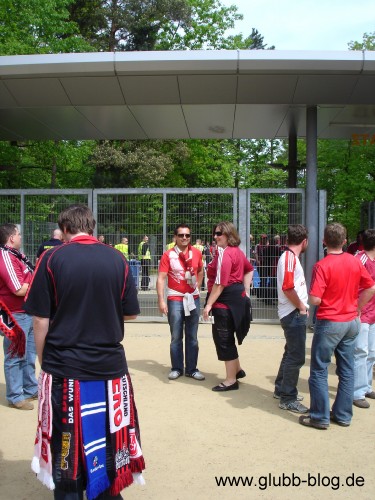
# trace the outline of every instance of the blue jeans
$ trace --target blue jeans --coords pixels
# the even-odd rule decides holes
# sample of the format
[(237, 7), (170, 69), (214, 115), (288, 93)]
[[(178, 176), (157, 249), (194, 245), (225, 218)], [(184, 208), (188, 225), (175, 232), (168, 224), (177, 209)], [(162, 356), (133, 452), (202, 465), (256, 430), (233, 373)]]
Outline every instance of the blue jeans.
[(197, 335), (200, 311), (200, 299), (196, 297), (195, 301), (196, 309), (190, 311), (190, 316), (185, 316), (184, 312), (183, 301), (178, 301), (168, 300), (168, 321), (170, 326), (171, 338), (170, 351), (172, 370), (180, 371), (181, 375), (184, 371), (183, 352), (183, 331), (185, 325), (185, 374), (192, 374), (197, 370), (198, 350), (198, 344)]
[(327, 320), (317, 320), (315, 326), (311, 352), (311, 361), (309, 383), (311, 401), (310, 414), (311, 419), (320, 423), (329, 424), (330, 420), (330, 409), (328, 387), (328, 368), (333, 352), (336, 358), (336, 370), (339, 380), (335, 401), (332, 407), (333, 414), (338, 421), (350, 423), (352, 416), (352, 409), (354, 382), (354, 354), (355, 340), (358, 334), (360, 324), (358, 318), (348, 322), (335, 322)]
[(3, 345), (4, 351), (4, 369), (6, 384), (6, 397), (8, 401), (13, 404), (33, 396), (38, 392), (38, 385), (35, 374), (36, 349), (35, 346), (32, 320), (32, 316), (25, 313), (13, 313), (14, 318), (25, 334), (26, 339), (25, 354), (23, 358), (15, 357), (11, 358), (8, 349), (10, 345), (9, 339), (5, 336)]
[(275, 380), (275, 393), (280, 395), (280, 399), (282, 403), (296, 401), (298, 392), (297, 387), (300, 369), (305, 364), (306, 327), (307, 315), (301, 314), (297, 308), (288, 315), (279, 320), (283, 329), (286, 342), (282, 358), (277, 376)]
[(365, 394), (372, 392), (373, 367), (375, 360), (375, 324), (361, 323), (359, 335), (357, 337), (355, 342), (354, 361), (354, 400), (360, 399), (364, 399)]

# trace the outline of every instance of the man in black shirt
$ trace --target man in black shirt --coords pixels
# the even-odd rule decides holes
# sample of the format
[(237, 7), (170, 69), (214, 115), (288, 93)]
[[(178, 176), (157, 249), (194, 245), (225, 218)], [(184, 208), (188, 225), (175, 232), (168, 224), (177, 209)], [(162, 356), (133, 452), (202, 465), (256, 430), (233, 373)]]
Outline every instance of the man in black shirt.
[(39, 247), (36, 256), (36, 260), (38, 260), (44, 251), (53, 247), (58, 246), (63, 244), (63, 240), (62, 242), (63, 236), (61, 230), (56, 228), (53, 232), (50, 239), (42, 243)]
[[(63, 382), (110, 381), (126, 376), (130, 380), (122, 341), (124, 336), (124, 319), (135, 319), (140, 311), (134, 282), (127, 262), (121, 253), (102, 243), (92, 236), (95, 226), (95, 221), (89, 208), (84, 205), (74, 205), (61, 212), (58, 222), (66, 241), (64, 245), (52, 248), (43, 253), (26, 299), (25, 310), (34, 317), (35, 341), (42, 372), (52, 375), (52, 407), (53, 421), (51, 449), (56, 500), (70, 499), (81, 500), (86, 483), (85, 473), (74, 482), (75, 494), (65, 492), (62, 454), (66, 447), (66, 434), (62, 430)], [(123, 498), (119, 494), (110, 497), (106, 490), (99, 498)], [(114, 454), (107, 439), (107, 454)], [(111, 482), (111, 469), (107, 474)]]

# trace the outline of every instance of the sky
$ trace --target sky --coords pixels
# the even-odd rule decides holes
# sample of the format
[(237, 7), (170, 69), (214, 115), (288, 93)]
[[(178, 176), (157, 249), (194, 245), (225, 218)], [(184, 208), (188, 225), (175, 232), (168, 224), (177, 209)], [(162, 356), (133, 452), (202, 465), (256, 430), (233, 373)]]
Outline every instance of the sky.
[(234, 34), (241, 33), (246, 36), (250, 34), (252, 28), (256, 28), (264, 38), (264, 43), (268, 46), (274, 45), (277, 50), (348, 50), (348, 42), (353, 41), (362, 41), (364, 32), (370, 33), (375, 32), (375, 4), (374, 0), (307, 0), (220, 0), (224, 6), (237, 5), (239, 13), (243, 14), (244, 20), (236, 22), (236, 28), (227, 34)]

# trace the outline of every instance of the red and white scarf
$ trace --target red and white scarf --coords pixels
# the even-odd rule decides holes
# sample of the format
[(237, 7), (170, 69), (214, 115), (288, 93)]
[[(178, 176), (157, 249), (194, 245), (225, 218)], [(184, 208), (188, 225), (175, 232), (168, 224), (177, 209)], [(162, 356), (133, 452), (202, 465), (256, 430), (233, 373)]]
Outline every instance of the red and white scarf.
[(196, 287), (197, 281), (194, 270), (193, 265), (193, 254), (192, 247), (189, 243), (186, 254), (179, 249), (177, 245), (172, 249), (176, 252), (185, 271), (185, 279), (190, 286), (194, 288)]
[(9, 350), (11, 358), (16, 356), (22, 358), (25, 353), (25, 335), (23, 331), (16, 321), (12, 314), (6, 305), (0, 300), (0, 333), (4, 335), (9, 339), (10, 343)]
[(36, 473), (39, 480), (52, 491), (55, 487), (52, 475), (51, 436), (52, 438), (52, 411), (51, 398), (52, 376), (41, 370), (38, 381), (38, 421), (34, 449), (34, 454), (31, 465), (32, 470)]
[[(122, 489), (133, 483), (143, 485), (145, 483), (141, 472), (146, 468), (140, 445), (140, 437), (137, 413), (130, 376), (125, 374), (122, 378), (107, 382), (107, 400), (103, 404), (108, 406), (108, 411), (110, 430), (110, 443), (106, 443), (112, 447), (114, 462), (115, 477), (110, 486), (110, 493), (115, 496), (120, 493)], [(62, 444), (58, 459), (55, 463), (60, 463), (59, 476), (61, 480), (61, 488), (67, 491), (74, 491), (74, 486), (81, 469), (84, 465), (84, 452), (86, 445), (82, 431), (82, 409), (79, 404), (80, 396), (80, 382), (72, 379), (64, 379), (62, 395)], [(55, 485), (52, 476), (51, 439), (52, 433), (52, 411), (51, 398), (52, 376), (41, 371), (38, 386), (38, 424), (31, 468), (37, 475), (38, 479), (50, 489), (54, 489)], [(64, 396), (69, 397), (69, 405), (64, 403)]]

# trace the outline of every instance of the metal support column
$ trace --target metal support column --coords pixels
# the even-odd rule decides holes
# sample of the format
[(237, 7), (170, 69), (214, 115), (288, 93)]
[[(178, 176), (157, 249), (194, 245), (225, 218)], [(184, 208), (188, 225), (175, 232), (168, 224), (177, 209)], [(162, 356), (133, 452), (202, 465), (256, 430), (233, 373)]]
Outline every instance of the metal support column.
[(312, 269), (319, 257), (319, 243), (318, 239), (319, 229), (319, 211), (317, 187), (317, 106), (308, 106), (306, 116), (306, 140), (307, 146), (306, 201), (306, 224), (309, 235), (309, 245), (306, 254), (306, 276), (308, 288), (310, 286)]
[[(289, 133), (288, 150), (288, 188), (297, 188), (297, 135), (294, 129)], [(297, 197), (295, 193), (290, 193), (288, 196), (288, 224), (297, 224)]]
[(250, 255), (250, 251), (249, 246), (250, 246), (249, 237), (249, 233), (247, 223), (249, 219), (247, 215), (247, 191), (241, 188), (238, 192), (238, 212), (239, 216), (238, 221), (238, 230), (241, 241), (240, 247), (249, 259)]

